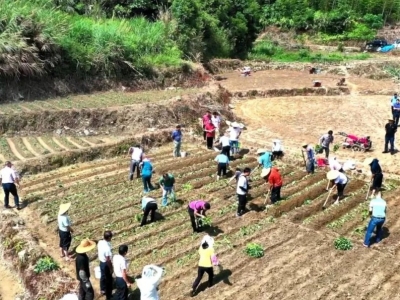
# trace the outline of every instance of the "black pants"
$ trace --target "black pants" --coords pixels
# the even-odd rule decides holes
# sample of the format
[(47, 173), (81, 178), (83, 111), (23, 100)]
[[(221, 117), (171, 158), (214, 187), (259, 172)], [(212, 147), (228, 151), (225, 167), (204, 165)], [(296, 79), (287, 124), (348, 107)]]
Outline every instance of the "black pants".
[(93, 300), (94, 298), (94, 291), (92, 286), (89, 288), (87, 288), (85, 283), (83, 283), (80, 279), (79, 292), (79, 300)]
[(278, 159), (282, 158), (283, 154), (283, 152), (281, 151), (273, 151), (272, 154), (272, 160), (274, 159)]
[(383, 174), (381, 173), (377, 173), (379, 174), (375, 174), (371, 187), (372, 190), (380, 191), (380, 189), (382, 185), (383, 179)]
[(129, 291), (126, 283), (122, 277), (116, 277), (115, 280), (116, 291), (114, 295), (114, 300), (127, 300), (128, 298)]
[(101, 277), (100, 280), (100, 288), (101, 292), (105, 294), (107, 298), (111, 298), (112, 294), (113, 285), (113, 281), (112, 272), (109, 266), (106, 262), (100, 262)]
[(396, 112), (394, 114), (394, 123), (396, 126), (397, 127), (399, 123), (400, 114)]
[(196, 219), (194, 218), (196, 218), (194, 214), (194, 210), (192, 209), (188, 206), (188, 213), (190, 218), (191, 224), (193, 231), (193, 232), (197, 232), (200, 230), (197, 227), (196, 223)]
[(327, 147), (322, 147), (322, 149), (325, 153), (325, 157), (328, 158), (329, 156), (330, 151), (329, 146)]
[(150, 202), (146, 205), (141, 223), (141, 226), (143, 226), (145, 225), (149, 214), (150, 214), (150, 222), (154, 222), (155, 220), (155, 213), (158, 208), (157, 203), (154, 202)]
[(211, 287), (213, 283), (214, 272), (213, 271), (213, 267), (207, 267), (209, 268), (199, 266), (198, 269), (198, 275), (193, 284), (192, 287), (193, 290), (196, 290), (205, 272), (206, 273), (208, 274), (208, 287)]
[(9, 194), (11, 193), (14, 197), (14, 202), (15, 206), (19, 207), (19, 197), (17, 191), (16, 185), (13, 183), (3, 183), (2, 185), (5, 196), (4, 199), (4, 203), (5, 207), (8, 207), (9, 205)]
[(337, 185), (338, 197), (343, 197), (344, 195), (344, 190), (347, 184), (348, 183), (344, 184), (340, 184), (338, 183)]
[(139, 166), (140, 162), (141, 161), (131, 160), (130, 165), (130, 172), (129, 179), (132, 180), (133, 180), (133, 177), (136, 169), (137, 178), (141, 177), (140, 176), (140, 170)]
[(217, 175), (219, 176), (223, 176), (221, 175), (225, 176), (227, 173), (227, 164), (225, 163), (218, 163)]
[(68, 230), (68, 232), (60, 230), (59, 231), (59, 236), (60, 240), (59, 247), (63, 249), (64, 251), (68, 251), (70, 247), (72, 239), (71, 233)]
[(270, 197), (271, 201), (273, 204), (277, 202), (278, 201), (280, 201), (281, 197), (280, 193), (281, 191), (281, 186), (277, 187), (273, 187), (271, 190), (271, 194)]
[(206, 139), (206, 134), (205, 127), (203, 124), (203, 137), (205, 141)]
[(238, 193), (238, 202), (237, 215), (242, 216), (245, 212), (247, 201), (247, 195), (239, 195)]
[(221, 148), (223, 149), (222, 150), (221, 153), (224, 154), (229, 158), (230, 156), (230, 151), (231, 147), (229, 146), (225, 146)]
[(207, 148), (210, 149), (214, 148), (213, 147), (213, 145), (214, 137), (206, 137), (207, 144)]

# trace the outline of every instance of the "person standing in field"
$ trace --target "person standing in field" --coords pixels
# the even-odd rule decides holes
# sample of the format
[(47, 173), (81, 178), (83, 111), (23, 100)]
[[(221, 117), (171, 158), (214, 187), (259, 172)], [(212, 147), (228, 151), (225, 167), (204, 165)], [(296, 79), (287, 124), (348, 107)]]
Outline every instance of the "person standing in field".
[(379, 160), (375, 158), (368, 158), (365, 160), (365, 164), (369, 166), (372, 175), (371, 180), (371, 189), (372, 193), (371, 194), (371, 198), (374, 198), (375, 194), (375, 192), (379, 192), (381, 190), (383, 179), (383, 175), (381, 167), (379, 163)]
[(174, 157), (180, 157), (181, 155), (180, 149), (181, 149), (182, 136), (181, 125), (177, 125), (175, 130), (172, 133), (172, 137), (174, 145), (174, 149), (173, 152)]
[(60, 205), (58, 216), (58, 221), (59, 235), (60, 241), (59, 246), (61, 250), (61, 257), (68, 261), (72, 258), (69, 254), (69, 249), (71, 245), (72, 238), (71, 233), (73, 233), (73, 229), (71, 227), (71, 222), (70, 218), (67, 214), (68, 211), (71, 205), (71, 203), (66, 203)]
[(196, 218), (199, 219), (206, 217), (206, 211), (210, 209), (211, 207), (210, 203), (207, 202), (203, 200), (194, 200), (196, 201), (191, 201), (188, 206), (188, 212), (190, 219), (192, 228), (194, 233), (200, 232), (200, 228), (196, 222)]
[(392, 119), (387, 120), (389, 121), (385, 126), (385, 132), (386, 130), (385, 139), (385, 148), (383, 152), (385, 155), (385, 153), (389, 153), (388, 149), (389, 143), (390, 145), (390, 151), (392, 155), (395, 153), (394, 150), (394, 146), (395, 134), (397, 131), (397, 127), (394, 123), (394, 120)]
[(162, 267), (155, 265), (146, 265), (143, 269), (142, 273), (141, 278), (137, 278), (136, 281), (138, 287), (140, 291), (140, 300), (159, 300), (158, 289), (160, 282), (164, 272), (164, 270)]
[(112, 250), (111, 241), (113, 236), (111, 231), (105, 231), (103, 235), (103, 240), (100, 240), (97, 245), (98, 249), (98, 258), (100, 262), (100, 269), (101, 273), (100, 284), (101, 295), (105, 296), (107, 300), (112, 298), (113, 282), (113, 278), (112, 273), (113, 275), (112, 256)]
[(87, 256), (87, 252), (91, 251), (96, 247), (96, 243), (88, 239), (84, 239), (76, 249), (77, 256), (76, 257), (76, 274), (79, 281), (79, 300), (94, 300), (94, 291), (90, 279), (89, 257)]
[(224, 154), (225, 153), (220, 153), (220, 154), (216, 156), (215, 161), (218, 163), (217, 168), (217, 181), (219, 180), (221, 176), (226, 176), (227, 172), (227, 168), (229, 167), (229, 157)]
[(277, 159), (281, 159), (283, 156), (284, 155), (283, 150), (282, 142), (278, 139), (274, 139), (273, 141), (272, 150), (272, 160)]
[(175, 180), (173, 175), (168, 173), (166, 173), (162, 175), (159, 180), (159, 183), (163, 191), (162, 200), (162, 206), (167, 206), (168, 204), (168, 195), (171, 195), (173, 199), (174, 198), (175, 198), (174, 190), (174, 186)]
[(230, 157), (230, 152), (231, 148), (230, 146), (230, 142), (229, 138), (227, 134), (225, 134), (220, 137), (219, 142), (221, 143), (221, 147), (222, 147), (221, 153), (226, 155), (229, 159)]
[(335, 170), (333, 171), (329, 171), (327, 174), (327, 179), (332, 182), (333, 182), (332, 191), (336, 186), (337, 188), (337, 198), (334, 204), (338, 204), (340, 200), (344, 195), (344, 190), (348, 182), (348, 178), (345, 174)]
[(129, 148), (128, 152), (128, 156), (132, 157), (131, 158), (130, 167), (130, 171), (129, 180), (133, 181), (133, 177), (136, 169), (137, 177), (138, 179), (140, 176), (140, 169), (139, 164), (141, 163), (143, 155), (143, 150), (142, 150), (140, 145), (135, 145), (137, 146), (131, 147)]
[(231, 149), (231, 152), (232, 156), (238, 153), (239, 145), (239, 138), (241, 134), (241, 130), (243, 127), (243, 125), (236, 122), (231, 123), (227, 121), (227, 124), (230, 125), (230, 128), (228, 129), (229, 133), (229, 137)]
[(330, 144), (332, 144), (334, 140), (333, 133), (332, 129), (331, 131), (330, 129), (327, 134), (322, 135), (319, 141), (320, 145), (325, 152), (325, 156), (328, 160), (329, 157), (330, 149)]
[(272, 167), (271, 169), (263, 169), (261, 174), (261, 178), (265, 179), (266, 184), (269, 183), (269, 190), (271, 203), (274, 204), (277, 202), (281, 200), (281, 188), (283, 184), (282, 176), (281, 175), (279, 171), (276, 167)]
[(208, 285), (209, 289), (213, 284), (214, 274), (213, 266), (219, 265), (218, 259), (215, 254), (214, 247), (214, 239), (208, 235), (203, 237), (200, 245), (199, 252), (200, 257), (198, 265), (198, 274), (192, 286), (192, 290), (189, 296), (194, 297), (196, 293), (196, 290), (205, 272), (208, 274)]
[(142, 171), (142, 180), (144, 188), (144, 193), (148, 193), (152, 190), (154, 189), (154, 188), (151, 183), (151, 180), (153, 172), (153, 166), (150, 160), (147, 156), (143, 155), (143, 159), (139, 166)]
[(397, 93), (394, 93), (393, 97), (391, 99), (391, 110), (393, 119), (395, 119), (394, 110), (394, 106), (397, 102), (398, 101), (398, 97)]
[(9, 195), (11, 192), (12, 196), (13, 194), (15, 207), (19, 210), (22, 208), (19, 203), (19, 199), (16, 184), (19, 188), (20, 184), (18, 175), (12, 167), (13, 166), (11, 162), (7, 161), (5, 164), (4, 168), (0, 170), (0, 182), (1, 182), (4, 193), (4, 207), (8, 209), (12, 207), (9, 204)]
[(245, 167), (247, 168), (244, 168), (243, 172), (239, 177), (237, 185), (237, 189), (238, 205), (236, 217), (240, 217), (245, 213), (247, 201), (247, 195), (250, 188), (249, 184), (248, 183), (248, 178), (251, 172), (251, 168)]
[(115, 281), (116, 291), (114, 295), (114, 300), (128, 300), (129, 288), (131, 285), (131, 281), (128, 276), (127, 269), (127, 263), (125, 257), (128, 252), (128, 245), (121, 245), (118, 250), (118, 254), (113, 257), (113, 264), (115, 277)]
[(383, 236), (383, 232), (382, 228), (386, 218), (387, 206), (386, 202), (381, 196), (381, 192), (378, 192), (376, 198), (372, 199), (369, 206), (369, 214), (371, 215), (371, 219), (368, 225), (364, 241), (363, 246), (369, 248), (371, 243), (370, 240), (373, 232), (376, 227), (376, 238), (375, 242), (378, 243), (382, 240)]
[(213, 149), (214, 140), (215, 136), (215, 131), (216, 129), (214, 125), (210, 122), (205, 125), (206, 139), (207, 150), (208, 149), (210, 150)]
[(264, 169), (268, 169), (272, 168), (272, 154), (266, 150), (264, 149), (259, 149), (258, 148), (257, 153), (259, 156), (258, 162), (260, 167), (261, 166)]
[(312, 146), (307, 144), (308, 143), (303, 143), (302, 147), (303, 147), (302, 151), (306, 153), (306, 172), (309, 174), (313, 174), (315, 170), (315, 152)]
[(201, 122), (203, 130), (203, 133), (204, 141), (206, 141), (206, 128), (205, 130), (206, 125), (212, 122), (212, 118), (211, 111), (208, 110), (204, 116), (202, 118)]
[(215, 128), (216, 137), (219, 137), (220, 133), (220, 128), (221, 120), (220, 116), (218, 112), (214, 111), (212, 117), (211, 116), (211, 121)]
[(157, 203), (158, 202), (154, 199), (149, 197), (143, 197), (142, 200), (141, 207), (143, 212), (143, 216), (140, 227), (145, 225), (149, 214), (150, 214), (150, 222), (154, 222), (155, 220), (155, 213), (158, 208)]
[(343, 173), (344, 171), (342, 166), (338, 161), (336, 156), (332, 156), (334, 157), (329, 158), (329, 164), (330, 170), (336, 170)]

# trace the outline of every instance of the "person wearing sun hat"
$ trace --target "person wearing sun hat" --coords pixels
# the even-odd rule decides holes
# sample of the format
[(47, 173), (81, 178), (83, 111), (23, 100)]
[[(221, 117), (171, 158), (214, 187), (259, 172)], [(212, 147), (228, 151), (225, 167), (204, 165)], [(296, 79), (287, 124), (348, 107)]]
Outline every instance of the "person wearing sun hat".
[(370, 170), (372, 174), (371, 181), (371, 189), (372, 193), (371, 194), (371, 198), (374, 198), (375, 194), (375, 192), (379, 192), (381, 190), (383, 179), (383, 175), (381, 167), (379, 163), (379, 160), (375, 158), (369, 157), (364, 162), (364, 164), (370, 166)]
[(389, 153), (388, 148), (390, 142), (390, 151), (393, 156), (394, 152), (394, 146), (395, 134), (397, 130), (397, 125), (394, 124), (394, 120), (392, 119), (388, 119), (389, 122), (385, 125), (385, 132), (386, 130), (385, 137), (385, 145), (383, 153)]
[(261, 178), (263, 178), (264, 179), (266, 184), (269, 183), (270, 199), (272, 204), (276, 203), (276, 202), (281, 200), (280, 191), (281, 193), (281, 188), (283, 184), (282, 177), (279, 171), (276, 167), (272, 167), (271, 169), (263, 169), (261, 173)]
[[(302, 151), (306, 153), (307, 160), (306, 163), (306, 170), (308, 174), (313, 174), (315, 169), (315, 152), (312, 146), (305, 142), (302, 145)], [(304, 154), (303, 157), (304, 159)]]
[(244, 125), (237, 122), (231, 122), (227, 121), (227, 124), (229, 124), (230, 128), (228, 129), (229, 133), (229, 137), (231, 149), (231, 152), (232, 156), (238, 152), (239, 142), (239, 138), (241, 134), (241, 131), (244, 127)]
[(76, 260), (76, 272), (77, 278), (80, 282), (79, 289), (79, 300), (94, 300), (94, 291), (90, 281), (90, 277), (89, 258), (86, 253), (96, 248), (96, 242), (88, 239), (83, 239), (75, 251), (77, 253)]
[(333, 182), (333, 185), (331, 189), (332, 190), (336, 187), (338, 192), (337, 197), (335, 204), (339, 203), (340, 198), (344, 196), (344, 190), (348, 182), (348, 179), (346, 175), (336, 170), (332, 170), (327, 173), (327, 179), (332, 182)]
[(261, 165), (263, 169), (270, 169), (272, 166), (272, 153), (268, 151), (265, 149), (258, 149), (257, 152), (258, 156), (259, 154), (259, 158), (258, 161), (260, 167)]
[(61, 250), (61, 257), (67, 259), (65, 260), (69, 261), (71, 257), (70, 257), (68, 252), (71, 245), (72, 238), (71, 233), (73, 233), (73, 229), (71, 227), (71, 222), (70, 218), (67, 214), (68, 211), (71, 205), (71, 203), (65, 203), (60, 205), (58, 216), (57, 220), (58, 220), (59, 237), (60, 239), (59, 246)]

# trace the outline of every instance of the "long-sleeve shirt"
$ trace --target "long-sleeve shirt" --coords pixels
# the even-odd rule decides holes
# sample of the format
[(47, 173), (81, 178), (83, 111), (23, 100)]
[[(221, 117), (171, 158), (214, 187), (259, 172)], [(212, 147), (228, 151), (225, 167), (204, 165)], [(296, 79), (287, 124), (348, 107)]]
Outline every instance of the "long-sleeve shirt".
[(370, 165), (371, 173), (374, 175), (382, 173), (382, 170), (379, 163), (378, 159), (374, 159)]
[[(155, 265), (148, 265), (144, 267), (142, 274), (142, 278), (136, 280), (137, 285), (140, 291), (140, 300), (159, 300), (157, 288), (160, 283), (163, 273), (163, 269)], [(151, 271), (152, 276), (144, 276)]]
[(313, 146), (308, 145), (310, 146), (307, 146), (306, 150), (307, 158), (308, 160), (313, 161), (315, 160), (315, 153), (313, 148), (311, 147)]
[(394, 123), (390, 124), (392, 123), (388, 123), (385, 125), (386, 135), (388, 137), (394, 137), (395, 134), (397, 130), (397, 127)]
[(181, 142), (182, 136), (182, 132), (179, 130), (174, 130), (172, 133), (172, 139), (177, 142)]
[(159, 182), (160, 185), (166, 187), (172, 187), (174, 185), (175, 181), (174, 177), (172, 176), (174, 175), (169, 174), (168, 175), (167, 179), (164, 179), (164, 176), (160, 177)]
[(268, 183), (273, 187), (277, 187), (282, 186), (283, 183), (281, 175), (279, 172), (280, 171), (276, 168), (274, 166), (271, 170), (268, 180)]

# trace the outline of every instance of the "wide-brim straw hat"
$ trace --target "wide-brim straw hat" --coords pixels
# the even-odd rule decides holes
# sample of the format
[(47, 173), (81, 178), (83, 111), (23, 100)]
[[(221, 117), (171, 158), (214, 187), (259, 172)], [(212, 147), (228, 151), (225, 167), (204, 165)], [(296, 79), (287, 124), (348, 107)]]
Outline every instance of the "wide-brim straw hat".
[(80, 244), (76, 249), (76, 253), (84, 253), (88, 252), (92, 250), (96, 247), (96, 242), (93, 241), (88, 239), (83, 239)]
[(271, 169), (272, 168), (268, 168), (266, 169), (262, 169), (261, 176), (263, 179), (265, 177), (270, 173)]
[(303, 142), (302, 145), (304, 147), (308, 146), (308, 143), (307, 142)]
[(369, 157), (365, 159), (364, 164), (366, 165), (370, 165), (374, 159), (373, 157)]
[(340, 173), (340, 172), (336, 170), (332, 170), (328, 172), (327, 175), (327, 179), (330, 180), (334, 180), (339, 177)]
[(390, 118), (389, 117), (388, 121), (394, 122), (394, 120)]
[(67, 212), (71, 206), (71, 203), (63, 203), (65, 204), (61, 204), (60, 206), (58, 215), (61, 215)]
[(267, 152), (267, 150), (265, 149), (258, 149), (257, 152), (257, 154), (261, 154)]

